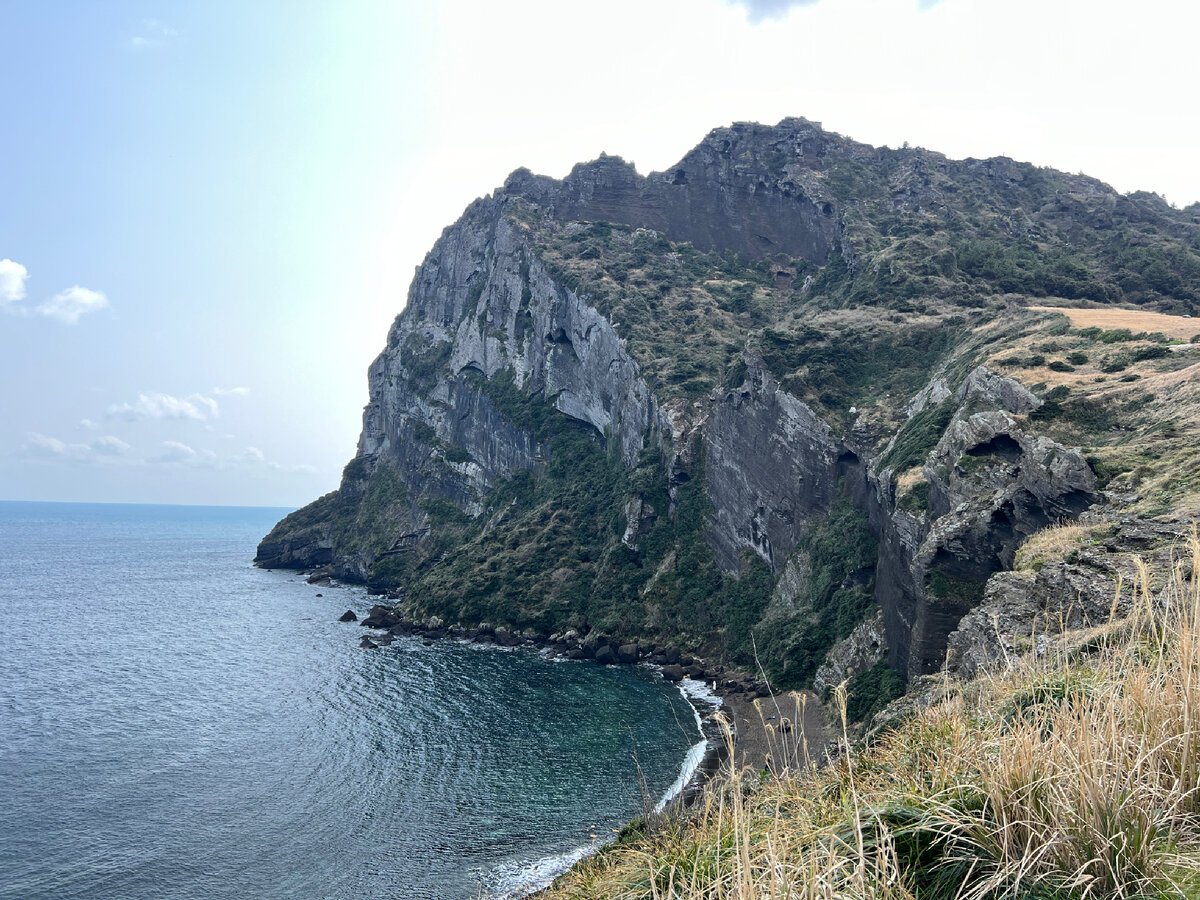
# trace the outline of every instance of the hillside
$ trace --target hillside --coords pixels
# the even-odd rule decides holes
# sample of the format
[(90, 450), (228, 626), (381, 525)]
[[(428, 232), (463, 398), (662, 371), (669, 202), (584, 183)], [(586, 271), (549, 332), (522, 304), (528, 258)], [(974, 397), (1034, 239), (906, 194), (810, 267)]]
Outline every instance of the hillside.
[[(695, 809), (668, 818), (649, 815), (628, 825), (618, 840), (562, 876), (543, 899), (756, 900), (763, 897), (970, 900), (977, 898), (1080, 900), (1084, 898), (1182, 898), (1200, 895), (1200, 729), (1196, 729), (1200, 679), (1200, 546), (1193, 535), (1168, 577), (1129, 584), (1134, 614), (1122, 622), (1107, 622), (1009, 660), (1005, 671), (970, 681), (927, 677), (904, 716), (887, 717), (863, 747), (841, 754), (829, 766), (799, 765), (766, 780), (754, 772), (735, 773), (711, 786)], [(797, 736), (777, 735), (778, 757), (784, 758)]]
[(1095, 180), (1003, 159), (955, 161), (925, 149), (869, 148), (799, 118), (771, 127), (745, 123), (714, 131), (671, 170), (644, 176), (615, 156), (579, 165), (561, 182), (520, 170), (446, 229), (424, 262), (371, 370), (362, 437), (338, 489), (286, 518), (261, 542), (258, 565), (322, 570), (388, 595), (406, 616), (555, 637), (574, 632), (584, 653), (601, 639), (680, 648), (711, 663), (763, 670), (775, 686), (827, 688), (849, 677), (862, 718), (891, 698), (905, 681), (944, 669), (969, 676), (1020, 648), (1031, 633), (1108, 619), (1115, 583), (1133, 577), (1132, 549), (1159, 571), (1197, 509), (1200, 436), (1196, 402), (1200, 316), (1200, 204), (1178, 211), (1153, 194), (1122, 195)]

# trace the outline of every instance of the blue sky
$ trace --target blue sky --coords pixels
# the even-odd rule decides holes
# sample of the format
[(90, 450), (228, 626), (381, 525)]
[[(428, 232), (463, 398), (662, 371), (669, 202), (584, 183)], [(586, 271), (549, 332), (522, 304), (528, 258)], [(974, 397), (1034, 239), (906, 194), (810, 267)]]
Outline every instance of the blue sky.
[(668, 167), (713, 126), (804, 115), (859, 140), (896, 146), (906, 141), (960, 157), (1002, 155), (1095, 175), (1123, 190), (1152, 189), (1181, 206), (1200, 199), (1200, 133), (1190, 96), (1200, 74), (1191, 41), (1200, 23), (1189, 5), (960, 0), (745, 0), (619, 0), (605, 4), (430, 2), (0, 2), (0, 499), (28, 499), (298, 505), (334, 488), (357, 439), (369, 365), (402, 305), (413, 268), (469, 201), (492, 190), (518, 165), (560, 177), (577, 161), (615, 152), (647, 171)]

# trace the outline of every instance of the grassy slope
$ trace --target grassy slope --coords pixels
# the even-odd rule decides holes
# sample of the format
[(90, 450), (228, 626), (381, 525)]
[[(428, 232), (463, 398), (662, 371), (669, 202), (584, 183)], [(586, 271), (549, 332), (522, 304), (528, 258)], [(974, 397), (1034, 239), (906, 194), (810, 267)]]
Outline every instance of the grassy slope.
[(930, 705), (824, 768), (795, 771), (766, 781), (751, 773), (731, 773), (709, 790), (698, 809), (673, 818), (637, 823), (618, 841), (561, 878), (544, 898), (702, 899), (711, 898), (907, 898), (1008, 897), (1051, 898), (1200, 896), (1200, 584), (1200, 545), (1194, 541), (1167, 585), (1138, 584), (1139, 603), (1131, 620), (1068, 637), (1040, 658), (1020, 659), (1005, 673), (968, 684), (942, 683)]

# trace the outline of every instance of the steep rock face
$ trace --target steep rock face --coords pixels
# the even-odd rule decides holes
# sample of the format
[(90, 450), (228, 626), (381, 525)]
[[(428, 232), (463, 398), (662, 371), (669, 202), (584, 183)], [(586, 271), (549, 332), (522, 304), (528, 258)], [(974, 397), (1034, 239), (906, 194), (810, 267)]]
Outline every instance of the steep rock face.
[(562, 183), (520, 170), (505, 183), (506, 192), (532, 200), (558, 219), (613, 222), (660, 231), (674, 241), (689, 242), (700, 250), (735, 251), (749, 258), (772, 254), (800, 257), (822, 264), (839, 239), (834, 198), (802, 174), (805, 167), (818, 164), (827, 154), (853, 146), (865, 153), (872, 149), (849, 142), (803, 119), (786, 119), (775, 128), (746, 123), (716, 130), (672, 169), (645, 177), (616, 156), (577, 166)]
[[(783, 672), (820, 672), (825, 683), (867, 665), (882, 648), (898, 673), (915, 676), (938, 669), (950, 648), (962, 660), (974, 659), (967, 644), (984, 643), (980, 622), (1024, 538), (1051, 523), (1075, 517), (1099, 499), (1094, 473), (1079, 452), (1038, 433), (1043, 400), (1021, 384), (977, 363), (1023, 333), (1003, 316), (1034, 318), (1009, 299), (1016, 292), (1107, 301), (1125, 296), (1191, 310), (1191, 287), (1165, 299), (1152, 293), (1158, 268), (1118, 271), (1105, 255), (1109, 229), (1143, 227), (1169, 243), (1162, 258), (1182, 258), (1198, 231), (1150, 201), (1121, 198), (1099, 183), (1004, 160), (954, 162), (930, 151), (866, 147), (795, 118), (773, 128), (744, 124), (716, 130), (672, 169), (644, 177), (615, 156), (580, 165), (562, 182), (518, 170), (494, 196), (473, 203), (429, 253), (369, 375), (370, 395), (357, 454), (336, 491), (284, 520), (259, 546), (259, 565), (330, 568), (335, 574), (392, 592), (418, 614), (436, 592), (437, 614), (536, 629), (593, 628), (669, 642), (686, 630), (690, 646), (748, 664), (765, 643)], [(873, 556), (842, 568), (828, 562), (844, 546)], [(1035, 366), (1027, 341), (1016, 365)]]
[(720, 566), (727, 571), (739, 571), (742, 554), (748, 550), (758, 555), (776, 572), (803, 535), (810, 520), (827, 512), (836, 490), (838, 447), (827, 424), (807, 405), (780, 388), (760, 364), (749, 367), (743, 383), (716, 403), (704, 430), (708, 495), (716, 511), (710, 538)]
[(543, 465), (550, 450), (498, 408), (486, 388), (501, 376), (521, 395), (542, 399), (563, 414), (589, 426), (631, 466), (647, 440), (655, 442), (664, 422), (637, 367), (609, 322), (568, 289), (553, 281), (523, 240), (518, 225), (500, 215), (502, 202), (490, 199), (475, 203), (456, 226), (447, 230), (414, 278), (407, 310), (392, 326), (385, 349), (369, 368), (370, 395), (356, 459), (347, 469), (340, 492), (324, 505), (327, 511), (359, 501), (373, 475), (382, 468), (393, 472), (409, 502), (390, 498), (384, 529), (390, 537), (380, 549), (360, 517), (348, 531), (343, 525), (341, 547), (334, 548), (339, 524), (311, 515), (269, 534), (258, 552), (259, 565), (305, 567), (332, 564), (340, 576), (364, 582), (375, 558), (411, 547), (430, 535), (429, 516), (418, 499), (442, 499), (472, 517), (487, 511), (487, 496), (500, 481)]
[(472, 373), (490, 379), (511, 368), (516, 386), (529, 395), (540, 395), (565, 414), (616, 440), (627, 463), (637, 458), (645, 437), (662, 426), (646, 385), (610, 323), (569, 290), (554, 282), (529, 250), (514, 223), (499, 216), (499, 202), (483, 201), (456, 227), (448, 230), (414, 279), (407, 315), (398, 318), (390, 333), (387, 346), (369, 372), (370, 395), (359, 450), (361, 457), (408, 456), (394, 448), (396, 435), (406, 422), (422, 422), (433, 427), (441, 441), (465, 449), (479, 467), (467, 486), (479, 494), (519, 468), (530, 468), (541, 456), (526, 436), (517, 436), (473, 385)]

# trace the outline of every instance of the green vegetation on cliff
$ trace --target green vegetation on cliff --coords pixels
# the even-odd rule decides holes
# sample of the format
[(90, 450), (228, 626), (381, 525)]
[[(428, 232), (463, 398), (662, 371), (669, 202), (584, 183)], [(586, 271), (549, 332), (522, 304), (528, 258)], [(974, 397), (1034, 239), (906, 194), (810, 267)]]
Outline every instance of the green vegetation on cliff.
[[(570, 628), (624, 637), (642, 637), (717, 656), (748, 670), (761, 666), (779, 686), (794, 687), (807, 683), (835, 641), (847, 635), (871, 604), (869, 577), (875, 550), (862, 514), (843, 498), (827, 524), (815, 530), (803, 547), (813, 569), (796, 612), (763, 624), (775, 578), (759, 557), (748, 556), (738, 576), (722, 573), (703, 535), (713, 511), (705, 492), (704, 456), (696, 445), (689, 481), (677, 487), (673, 504), (660, 453), (647, 449), (635, 469), (627, 469), (592, 429), (561, 415), (542, 398), (526, 395), (516, 386), (511, 371), (476, 382), (495, 407), (548, 448), (545, 465), (501, 483), (488, 497), (488, 514), (471, 519), (448, 502), (427, 497), (418, 500), (430, 520), (431, 542), (384, 555), (372, 567), (369, 582), (377, 590), (399, 589), (419, 600), (421, 610), (450, 622), (502, 624), (547, 635)], [(625, 512), (631, 498), (639, 512), (639, 522), (629, 523)]]

